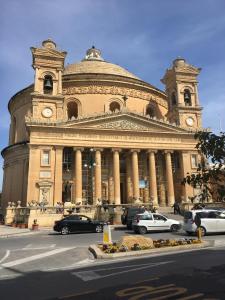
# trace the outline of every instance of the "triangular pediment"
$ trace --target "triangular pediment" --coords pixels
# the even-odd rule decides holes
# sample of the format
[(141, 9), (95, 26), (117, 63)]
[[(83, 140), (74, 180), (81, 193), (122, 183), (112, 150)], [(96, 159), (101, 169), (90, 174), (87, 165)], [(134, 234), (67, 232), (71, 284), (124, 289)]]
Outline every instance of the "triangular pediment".
[(87, 117), (69, 121), (60, 126), (65, 128), (84, 129), (109, 130), (121, 131), (144, 132), (169, 132), (173, 133), (178, 132), (187, 132), (186, 130), (177, 126), (171, 124), (162, 120), (152, 119), (154, 118), (148, 118), (144, 116), (133, 113), (123, 112), (112, 114), (107, 114), (101, 115), (94, 117)]
[(44, 57), (48, 57), (53, 59), (58, 58), (64, 58), (65, 56), (65, 52), (60, 52), (56, 50), (52, 49), (40, 48), (33, 48), (33, 52), (34, 52), (36, 56)]

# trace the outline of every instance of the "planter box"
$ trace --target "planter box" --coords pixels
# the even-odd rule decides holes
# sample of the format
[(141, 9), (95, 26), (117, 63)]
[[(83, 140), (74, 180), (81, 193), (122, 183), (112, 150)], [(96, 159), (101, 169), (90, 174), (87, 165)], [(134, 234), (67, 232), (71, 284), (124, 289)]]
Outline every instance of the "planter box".
[(115, 259), (123, 257), (132, 256), (139, 256), (146, 255), (150, 256), (152, 254), (160, 254), (177, 252), (177, 250), (181, 251), (193, 251), (193, 249), (198, 249), (205, 248), (211, 246), (211, 242), (209, 241), (203, 241), (202, 243), (196, 244), (184, 245), (168, 247), (156, 248), (145, 250), (134, 251), (120, 252), (107, 254), (100, 250), (98, 246), (99, 245), (90, 245), (89, 247), (89, 251), (93, 254), (95, 258), (100, 259)]
[(18, 227), (23, 229), (26, 228), (26, 224), (22, 223), (24, 224), (19, 224), (19, 226)]
[(39, 225), (37, 224), (32, 224), (32, 230), (38, 230), (39, 229)]

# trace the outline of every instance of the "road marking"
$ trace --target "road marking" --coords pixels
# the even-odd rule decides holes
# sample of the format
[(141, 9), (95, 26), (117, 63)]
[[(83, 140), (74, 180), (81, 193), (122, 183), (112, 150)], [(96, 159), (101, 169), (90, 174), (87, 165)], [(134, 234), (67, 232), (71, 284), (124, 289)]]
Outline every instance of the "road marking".
[(81, 279), (86, 282), (87, 281), (98, 279), (106, 276), (102, 276), (93, 271), (84, 271), (82, 272), (72, 273), (72, 275), (75, 275)]
[(136, 266), (140, 266), (142, 267), (132, 268), (134, 266), (128, 266), (131, 268), (129, 269), (118, 272), (114, 272), (110, 274), (104, 275), (100, 275), (96, 273), (96, 271), (100, 271), (118, 269), (129, 267), (127, 266), (113, 268), (109, 268), (99, 269), (93, 271), (89, 271), (73, 272), (71, 274), (76, 276), (84, 281), (88, 281), (101, 278), (104, 278), (117, 275), (120, 274), (122, 274), (130, 272), (144, 269), (158, 266), (174, 262), (175, 261), (168, 261), (164, 262), (161, 262), (149, 264), (140, 265), (136, 265)]
[(55, 244), (47, 245), (40, 247), (32, 247), (32, 244), (30, 244), (25, 247), (19, 250), (24, 250), (22, 251), (27, 250), (39, 250), (53, 248), (57, 245)]
[(7, 250), (5, 255), (0, 261), (1, 264), (10, 254), (10, 250)]
[(29, 244), (27, 245), (23, 248), (21, 249), (26, 249), (32, 246), (32, 244)]
[(71, 249), (75, 248), (77, 247), (73, 247), (71, 248), (64, 248), (56, 249), (43, 253), (39, 254), (24, 258), (12, 261), (1, 265), (0, 269), (11, 267), (25, 263), (36, 260), (40, 259), (57, 254), (63, 252), (67, 251)]
[(89, 259), (85, 259), (83, 260), (71, 265), (63, 267), (59, 267), (51, 268), (43, 270), (43, 272), (49, 272), (59, 270), (70, 270), (75, 268), (76, 267), (83, 266), (87, 264), (88, 265), (90, 265), (90, 263), (93, 263), (93, 260)]

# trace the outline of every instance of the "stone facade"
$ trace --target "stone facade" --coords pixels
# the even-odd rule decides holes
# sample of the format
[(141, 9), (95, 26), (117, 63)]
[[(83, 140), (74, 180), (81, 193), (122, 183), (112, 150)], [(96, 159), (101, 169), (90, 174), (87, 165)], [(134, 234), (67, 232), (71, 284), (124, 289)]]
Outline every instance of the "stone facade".
[(4, 175), (2, 201), (5, 208), (9, 202), (21, 201), (21, 206), (27, 206), (29, 202), (44, 202), (51, 206), (55, 206), (57, 202), (68, 202), (86, 204), (97, 204), (99, 200), (106, 200), (114, 204), (133, 203), (137, 200), (147, 203), (151, 201), (155, 206), (172, 206), (175, 200), (183, 202), (196, 193), (190, 186), (181, 186), (181, 179), (188, 173), (196, 170), (199, 157), (195, 147), (194, 132), (201, 129), (201, 109), (198, 98), (197, 79), (200, 69), (190, 65), (179, 57), (166, 72), (162, 80), (166, 87), (164, 92), (145, 82), (121, 67), (104, 61), (99, 50), (94, 48), (89, 49), (86, 56), (80, 63), (64, 66), (66, 52), (58, 50), (55, 43), (50, 40), (45, 40), (40, 48), (31, 48), (35, 73), (34, 83), (16, 94), (9, 101), (9, 110), (11, 117), (9, 144), (2, 152), (4, 160)]

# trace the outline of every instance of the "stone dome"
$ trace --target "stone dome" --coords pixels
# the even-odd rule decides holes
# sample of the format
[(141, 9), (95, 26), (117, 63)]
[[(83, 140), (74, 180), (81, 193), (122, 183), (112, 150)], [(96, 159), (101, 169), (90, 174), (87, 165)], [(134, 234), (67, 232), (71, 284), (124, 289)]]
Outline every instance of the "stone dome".
[(92, 48), (87, 50), (85, 58), (80, 62), (72, 64), (67, 65), (64, 70), (63, 74), (65, 75), (74, 74), (103, 74), (120, 76), (127, 77), (134, 79), (140, 80), (139, 78), (118, 65), (107, 62), (101, 57), (101, 52), (93, 46)]

